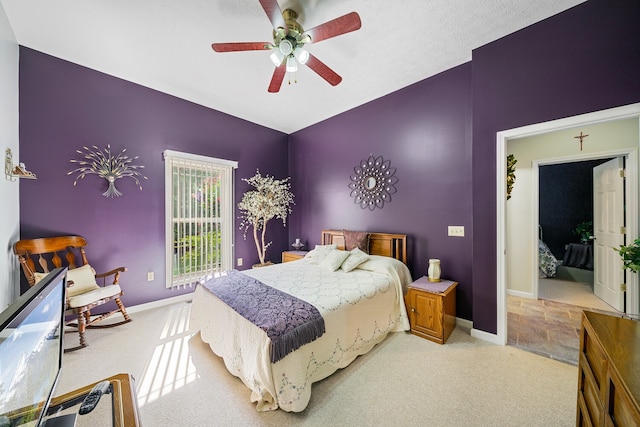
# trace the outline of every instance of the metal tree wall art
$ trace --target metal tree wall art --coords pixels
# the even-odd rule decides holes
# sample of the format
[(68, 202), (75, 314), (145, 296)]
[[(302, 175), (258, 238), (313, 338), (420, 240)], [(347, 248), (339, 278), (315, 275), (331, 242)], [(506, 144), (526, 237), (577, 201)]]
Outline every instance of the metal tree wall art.
[(126, 149), (123, 149), (118, 155), (113, 155), (111, 151), (110, 144), (104, 149), (100, 149), (95, 145), (90, 148), (83, 146), (84, 152), (80, 150), (75, 151), (85, 157), (81, 160), (71, 159), (70, 161), (80, 166), (66, 174), (69, 175), (79, 173), (74, 182), (74, 187), (79, 180), (90, 174), (95, 174), (108, 181), (108, 188), (102, 195), (106, 197), (118, 197), (123, 194), (115, 188), (115, 181), (120, 178), (129, 177), (135, 181), (140, 190), (142, 190), (140, 179), (148, 179), (137, 170), (144, 168), (144, 165), (134, 165), (133, 162), (139, 158), (138, 156), (131, 158), (125, 155)]
[(395, 176), (396, 168), (390, 167), (390, 160), (385, 161), (381, 155), (375, 158), (371, 154), (368, 159), (363, 159), (358, 166), (354, 167), (354, 175), (350, 176), (351, 181), (348, 187), (352, 190), (350, 195), (354, 198), (354, 203), (359, 204), (362, 209), (368, 208), (373, 211), (376, 207), (383, 208), (385, 202), (391, 202), (391, 195), (397, 191), (395, 185), (399, 180)]

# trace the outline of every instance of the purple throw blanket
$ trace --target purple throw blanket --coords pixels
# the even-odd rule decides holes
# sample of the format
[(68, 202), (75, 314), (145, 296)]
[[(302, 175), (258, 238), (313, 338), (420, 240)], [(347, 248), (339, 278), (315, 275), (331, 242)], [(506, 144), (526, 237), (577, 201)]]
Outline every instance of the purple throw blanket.
[(293, 351), (323, 335), (325, 328), (324, 320), (317, 309), (312, 305), (308, 303), (267, 285), (236, 270), (230, 270), (227, 275), (207, 280), (203, 285), (207, 289), (245, 318), (266, 332), (271, 341), (270, 357), (273, 364)]

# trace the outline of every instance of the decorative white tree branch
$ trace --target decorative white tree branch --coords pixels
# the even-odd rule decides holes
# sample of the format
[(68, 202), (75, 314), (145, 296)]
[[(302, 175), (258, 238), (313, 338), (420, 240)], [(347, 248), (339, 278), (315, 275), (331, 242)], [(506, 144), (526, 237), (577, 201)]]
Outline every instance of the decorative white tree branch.
[(111, 152), (110, 143), (106, 148), (101, 150), (95, 145), (90, 148), (83, 146), (85, 152), (78, 150), (75, 151), (84, 156), (83, 160), (72, 159), (69, 161), (80, 166), (66, 174), (69, 175), (79, 173), (74, 182), (74, 187), (79, 180), (90, 174), (95, 174), (107, 180), (109, 184), (108, 189), (102, 194), (106, 197), (118, 197), (123, 194), (115, 188), (115, 180), (124, 177), (129, 177), (135, 181), (140, 190), (142, 190), (140, 179), (148, 179), (137, 170), (145, 167), (142, 165), (133, 165), (132, 163), (140, 157), (138, 156), (131, 158), (125, 155), (126, 149), (124, 149), (118, 154), (114, 156)]
[[(244, 229), (245, 240), (248, 228), (253, 227), (253, 235), (261, 265), (265, 263), (266, 250), (273, 242), (265, 242), (265, 236), (268, 221), (274, 218), (280, 218), (286, 227), (286, 218), (291, 212), (291, 204), (295, 204), (293, 200), (294, 196), (290, 189), (290, 177), (281, 180), (277, 180), (269, 175), (263, 177), (257, 169), (255, 176), (241, 179), (256, 189), (247, 191), (238, 205), (242, 215), (238, 218), (241, 219), (240, 229)], [(257, 235), (261, 230), (261, 237)]]

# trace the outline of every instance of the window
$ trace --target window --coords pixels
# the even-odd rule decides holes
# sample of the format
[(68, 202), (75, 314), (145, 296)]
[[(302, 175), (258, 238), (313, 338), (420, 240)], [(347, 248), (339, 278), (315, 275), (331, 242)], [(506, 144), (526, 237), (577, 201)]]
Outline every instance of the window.
[(237, 166), (237, 162), (166, 150), (164, 154), (165, 164), (166, 257), (167, 279), (167, 288), (197, 283), (205, 276), (233, 268), (233, 172)]

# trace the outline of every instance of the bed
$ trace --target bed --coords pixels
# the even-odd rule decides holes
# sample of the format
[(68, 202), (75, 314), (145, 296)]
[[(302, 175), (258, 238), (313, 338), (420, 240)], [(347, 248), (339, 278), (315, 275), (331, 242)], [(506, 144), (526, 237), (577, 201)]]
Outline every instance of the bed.
[[(346, 272), (341, 269), (332, 271), (314, 260), (313, 252), (300, 260), (244, 271), (240, 273), (316, 306), (324, 321), (325, 332), (318, 338), (296, 349), (277, 361), (272, 362), (271, 342), (266, 333), (226, 304), (203, 284), (196, 287), (191, 310), (190, 329), (209, 345), (213, 352), (222, 358), (229, 372), (240, 378), (251, 391), (251, 400), (259, 412), (279, 409), (298, 413), (306, 408), (311, 397), (312, 384), (347, 366), (360, 355), (365, 354), (392, 332), (410, 330), (403, 295), (406, 287), (412, 280), (406, 264), (406, 235), (369, 232), (369, 258), (352, 271)], [(341, 251), (346, 247), (342, 230), (323, 230), (320, 249)]]
[(539, 239), (539, 278), (546, 278), (555, 277), (557, 268), (561, 263), (557, 260), (545, 242)]
[(562, 264), (555, 257), (543, 239), (543, 230), (541, 225), (539, 225), (538, 245), (539, 271), (539, 278), (551, 278), (556, 276), (557, 267)]

